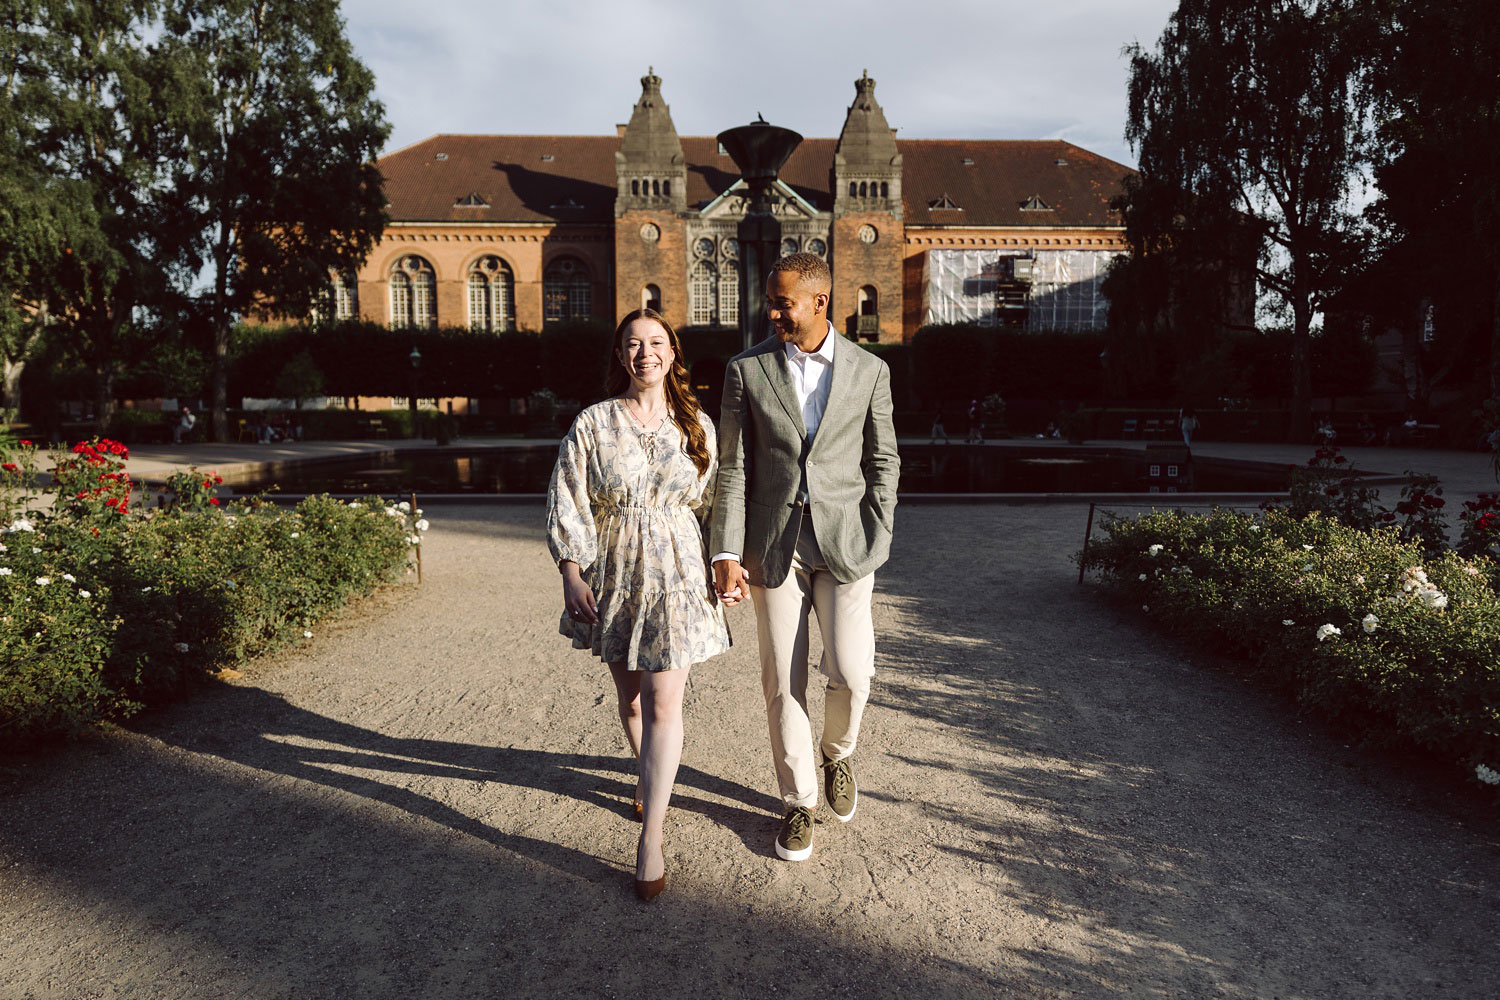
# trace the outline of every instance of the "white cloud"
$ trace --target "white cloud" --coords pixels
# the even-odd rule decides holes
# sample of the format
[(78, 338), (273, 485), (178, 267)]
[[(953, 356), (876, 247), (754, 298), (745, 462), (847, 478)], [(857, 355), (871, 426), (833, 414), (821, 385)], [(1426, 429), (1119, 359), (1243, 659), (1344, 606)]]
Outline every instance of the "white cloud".
[(764, 0), (756, 6), (717, 6), (690, 0), (574, 0), (570, 3), (509, 2), (486, 5), (444, 0), (347, 0), (344, 12), (357, 53), (373, 70), (393, 128), (388, 151), (439, 133), (607, 134), (628, 118), (648, 65), (663, 79), (663, 91), (681, 135), (708, 135), (754, 119), (756, 114), (812, 137), (836, 137), (854, 93), (853, 81), (867, 68), (891, 124), (904, 136), (938, 138), (1067, 139), (1112, 159), (1133, 162), (1123, 140), (1127, 64), (1120, 50), (1132, 41), (1152, 45), (1177, 3), (1166, 0), (1077, 0), (1048, 6), (1005, 0), (937, 0), (927, 3)]

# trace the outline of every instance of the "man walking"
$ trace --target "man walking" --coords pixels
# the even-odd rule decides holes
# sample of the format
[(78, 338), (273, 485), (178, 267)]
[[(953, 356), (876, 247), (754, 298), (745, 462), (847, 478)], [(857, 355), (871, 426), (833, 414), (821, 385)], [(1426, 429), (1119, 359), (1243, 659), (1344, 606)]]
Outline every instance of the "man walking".
[(847, 823), (855, 814), (859, 798), (851, 761), (874, 670), (873, 573), (888, 557), (899, 473), (888, 369), (884, 362), (834, 332), (827, 318), (832, 273), (820, 256), (798, 252), (776, 262), (767, 282), (767, 312), (776, 334), (730, 361), (726, 371), (720, 430), (720, 465), (710, 532), (716, 591), (730, 605), (750, 594), (754, 603), (773, 758), (785, 814), (774, 848), (781, 859), (800, 862), (811, 855), (819, 770), (806, 705), (810, 612), (816, 614), (824, 645), (821, 668), (828, 678), (821, 749), (823, 793), (836, 820)]

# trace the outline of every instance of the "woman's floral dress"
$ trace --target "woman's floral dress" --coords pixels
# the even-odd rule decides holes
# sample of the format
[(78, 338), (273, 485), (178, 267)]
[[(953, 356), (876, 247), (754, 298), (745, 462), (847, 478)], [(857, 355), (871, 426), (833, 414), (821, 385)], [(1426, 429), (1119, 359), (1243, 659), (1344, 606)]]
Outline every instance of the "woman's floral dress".
[(726, 651), (732, 644), (724, 613), (712, 590), (702, 527), (710, 509), (717, 466), (716, 432), (709, 418), (700, 412), (712, 464), (703, 476), (684, 449), (683, 435), (668, 413), (654, 432), (643, 431), (619, 398), (592, 405), (579, 414), (562, 443), (549, 489), (547, 519), (548, 543), (554, 561), (574, 560), (597, 598), (599, 623), (593, 626), (562, 615), (559, 632), (606, 662), (623, 661), (629, 670), (679, 670)]

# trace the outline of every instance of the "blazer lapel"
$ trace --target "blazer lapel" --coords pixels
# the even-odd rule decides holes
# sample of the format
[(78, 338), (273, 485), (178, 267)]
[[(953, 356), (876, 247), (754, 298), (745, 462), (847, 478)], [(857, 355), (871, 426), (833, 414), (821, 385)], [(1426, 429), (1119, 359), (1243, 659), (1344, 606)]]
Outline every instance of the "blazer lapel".
[(799, 435), (805, 440), (806, 431), (795, 390), (792, 384), (784, 346), (778, 340), (769, 350), (761, 353), (758, 359), (768, 382), (792, 421)]

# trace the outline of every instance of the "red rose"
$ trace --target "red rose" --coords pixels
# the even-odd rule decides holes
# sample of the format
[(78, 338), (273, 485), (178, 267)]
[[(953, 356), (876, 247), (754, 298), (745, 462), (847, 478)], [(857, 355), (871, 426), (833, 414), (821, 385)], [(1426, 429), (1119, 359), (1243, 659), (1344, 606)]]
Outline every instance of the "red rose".
[(18, 444), (22, 447), (34, 447), (34, 443), (30, 440), (21, 440)]
[(219, 498), (214, 497), (209, 498), (209, 503), (216, 506), (220, 504)]
[(18, 466), (13, 463), (4, 463), (0, 467), (9, 472), (18, 472), (19, 470)]

